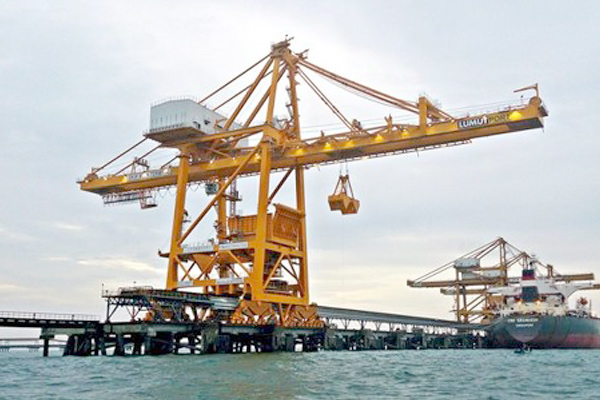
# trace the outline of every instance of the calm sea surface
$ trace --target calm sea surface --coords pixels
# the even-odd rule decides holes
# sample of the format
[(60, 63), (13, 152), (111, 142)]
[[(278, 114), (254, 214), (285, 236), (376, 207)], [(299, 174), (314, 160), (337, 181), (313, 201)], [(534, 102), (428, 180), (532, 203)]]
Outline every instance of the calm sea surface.
[(534, 350), (531, 354), (517, 355), (511, 350), (423, 350), (419, 351), (391, 351), (341, 352), (163, 356), (63, 358), (57, 352), (45, 359), (38, 353), (20, 352), (0, 353), (0, 399), (278, 399), (485, 399), (600, 399), (600, 350)]

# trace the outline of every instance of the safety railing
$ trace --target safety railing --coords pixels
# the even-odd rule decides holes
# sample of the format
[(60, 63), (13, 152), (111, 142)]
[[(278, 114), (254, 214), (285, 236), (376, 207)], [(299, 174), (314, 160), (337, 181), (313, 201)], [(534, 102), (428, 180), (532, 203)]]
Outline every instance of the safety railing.
[(5, 311), (0, 311), (0, 318), (11, 319), (45, 320), (62, 321), (99, 321), (100, 317), (96, 315), (84, 314), (51, 313), (41, 312), (27, 312)]

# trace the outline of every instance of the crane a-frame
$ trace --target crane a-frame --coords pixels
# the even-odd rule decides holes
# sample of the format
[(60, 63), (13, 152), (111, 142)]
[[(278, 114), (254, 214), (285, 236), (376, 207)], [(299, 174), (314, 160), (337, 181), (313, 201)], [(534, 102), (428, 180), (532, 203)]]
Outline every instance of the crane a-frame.
[[(148, 153), (129, 164), (133, 171), (121, 170), (111, 174), (100, 174), (107, 166), (95, 169), (80, 182), (80, 189), (102, 195), (106, 203), (139, 200), (144, 207), (152, 206), (151, 191), (176, 186), (175, 206), (169, 253), (161, 254), (168, 259), (166, 290), (196, 290), (202, 293), (240, 299), (236, 311), (225, 317), (229, 322), (291, 326), (313, 326), (322, 324), (309, 300), (304, 172), (307, 167), (465, 143), (475, 138), (541, 127), (547, 113), (537, 92), (537, 85), (531, 87), (536, 93), (526, 104), (506, 107), (496, 112), (457, 118), (441, 110), (423, 96), (416, 102), (402, 100), (340, 76), (307, 61), (305, 53), (291, 52), (288, 39), (274, 45), (268, 55), (204, 99), (178, 109), (173, 119), (157, 112), (152, 120), (155, 124), (142, 141), (150, 140), (158, 143), (155, 149), (169, 148), (178, 150), (177, 160), (153, 169), (143, 160)], [(313, 72), (360, 95), (414, 114), (419, 118), (416, 124), (397, 123), (389, 115), (380, 126), (364, 127), (356, 120), (349, 120), (328, 98), (309, 76)], [(300, 81), (311, 89), (340, 120), (345, 127), (344, 132), (308, 138), (302, 138), (297, 90)], [(233, 205), (240, 200), (236, 188), (236, 179), (258, 174), (259, 188), (256, 214), (238, 216)], [(190, 183), (204, 183), (212, 198), (199, 214), (187, 222), (186, 197)], [(260, 71), (250, 84), (216, 107), (208, 109), (204, 103), (262, 63)], [(190, 236), (214, 207), (216, 211), (216, 237), (205, 243), (189, 243)], [(287, 83), (287, 108), (290, 118), (276, 119), (275, 109), (281, 79)], [(287, 205), (273, 202), (284, 184), (295, 192), (295, 204)], [(188, 106), (201, 108), (202, 119), (190, 121), (182, 110)], [(227, 118), (216, 112), (220, 107), (237, 99), (238, 103)], [(283, 172), (281, 179), (272, 186), (271, 178), (279, 171)], [(258, 139), (254, 146), (248, 146), (248, 138)], [(235, 123), (246, 113), (242, 124)]]

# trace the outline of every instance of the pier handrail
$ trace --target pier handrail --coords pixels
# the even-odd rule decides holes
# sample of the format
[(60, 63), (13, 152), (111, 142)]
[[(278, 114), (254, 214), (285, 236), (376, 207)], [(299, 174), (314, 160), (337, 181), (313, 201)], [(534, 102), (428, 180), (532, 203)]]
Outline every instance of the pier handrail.
[(100, 321), (100, 316), (88, 314), (62, 313), (31, 312), (7, 311), (0, 311), (0, 318), (5, 318), (37, 320), (45, 320), (68, 321), (86, 321), (95, 322)]

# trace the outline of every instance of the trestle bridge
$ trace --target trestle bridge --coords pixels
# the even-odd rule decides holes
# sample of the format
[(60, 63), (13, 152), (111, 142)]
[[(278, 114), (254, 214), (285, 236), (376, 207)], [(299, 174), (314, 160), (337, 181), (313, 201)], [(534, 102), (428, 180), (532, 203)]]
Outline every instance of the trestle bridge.
[[(115, 312), (114, 308), (125, 307), (139, 311), (151, 306), (156, 310), (158, 294), (153, 297), (146, 295), (131, 296), (126, 291), (124, 296), (107, 295), (107, 319), (102, 323), (99, 316), (76, 314), (61, 314), (13, 312), (0, 312), (0, 327), (41, 328), (40, 338), (18, 339), (0, 339), (0, 350), (7, 351), (12, 348), (43, 349), (43, 355), (48, 357), (50, 348), (63, 349), (63, 354), (80, 356), (105, 355), (123, 356), (128, 355), (195, 354), (290, 351), (347, 350), (385, 350), (439, 348), (480, 348), (486, 346), (484, 327), (478, 324), (465, 324), (446, 320), (332, 307), (318, 306), (318, 314), (325, 322), (324, 326), (306, 327), (284, 327), (271, 324), (255, 325), (226, 323), (213, 320), (192, 320), (185, 318), (162, 320), (160, 314), (149, 320), (134, 317), (129, 322), (111, 322), (110, 318)], [(214, 305), (215, 300), (202, 295), (188, 296), (185, 304), (210, 302)], [(160, 306), (164, 309), (181, 307), (181, 300), (161, 298)], [(221, 300), (221, 308), (231, 307), (226, 301)], [(66, 341), (58, 341), (56, 337), (66, 337)]]

